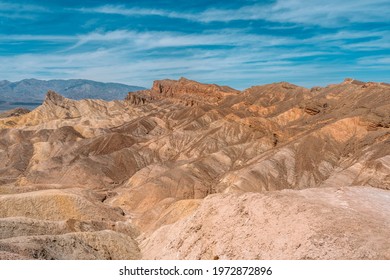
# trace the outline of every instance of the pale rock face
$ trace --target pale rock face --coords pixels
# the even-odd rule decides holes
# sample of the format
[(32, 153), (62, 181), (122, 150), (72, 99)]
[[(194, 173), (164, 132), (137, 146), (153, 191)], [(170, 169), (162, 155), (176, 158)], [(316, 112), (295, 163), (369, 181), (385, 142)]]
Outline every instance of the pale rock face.
[(215, 194), (205, 199), (193, 214), (173, 224), (164, 226), (157, 230), (148, 238), (140, 242), (144, 259), (293, 259), (390, 259), (390, 227), (389, 210), (390, 196), (387, 191), (372, 188), (356, 187), (347, 188), (325, 188), (296, 191), (288, 190), (264, 193), (248, 193), (237, 195), (230, 195)]
[(49, 92), (41, 106), (31, 112), (22, 111), (0, 117), (0, 259), (212, 259), (217, 257), (223, 259), (389, 259), (390, 123), (390, 86), (383, 83), (367, 83), (351, 80), (321, 88), (307, 89), (284, 82), (252, 87), (241, 92), (224, 86), (203, 84), (183, 78), (177, 81), (171, 80), (156, 81), (150, 90), (131, 92), (124, 101), (83, 100), (77, 101), (66, 98), (54, 92)]

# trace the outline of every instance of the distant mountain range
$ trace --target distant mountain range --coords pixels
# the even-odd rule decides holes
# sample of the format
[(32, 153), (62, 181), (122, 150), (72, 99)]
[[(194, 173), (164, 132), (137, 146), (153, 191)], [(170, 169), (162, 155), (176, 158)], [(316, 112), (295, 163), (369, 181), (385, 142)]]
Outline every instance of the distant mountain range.
[(59, 80), (49, 80), (25, 79), (17, 82), (11, 82), (6, 80), (0, 81), (0, 103), (10, 102), (13, 103), (32, 103), (37, 102), (39, 103), (44, 100), (45, 95), (48, 90), (52, 90), (57, 92), (68, 98), (79, 100), (88, 98), (108, 100), (123, 99), (126, 97), (128, 92), (130, 92), (144, 89), (144, 88), (136, 86), (117, 83), (105, 83), (81, 79)]

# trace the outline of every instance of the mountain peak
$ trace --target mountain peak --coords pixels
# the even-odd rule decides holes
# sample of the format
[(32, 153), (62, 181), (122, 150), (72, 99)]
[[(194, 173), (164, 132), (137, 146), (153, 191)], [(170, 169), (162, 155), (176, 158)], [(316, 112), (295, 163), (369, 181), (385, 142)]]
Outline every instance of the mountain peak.
[(285, 89), (290, 89), (301, 88), (303, 88), (299, 86), (285, 81), (280, 81), (282, 82), (275, 83)]
[(51, 103), (57, 105), (63, 102), (66, 98), (59, 94), (54, 91), (50, 90), (49, 90), (46, 95), (44, 103)]

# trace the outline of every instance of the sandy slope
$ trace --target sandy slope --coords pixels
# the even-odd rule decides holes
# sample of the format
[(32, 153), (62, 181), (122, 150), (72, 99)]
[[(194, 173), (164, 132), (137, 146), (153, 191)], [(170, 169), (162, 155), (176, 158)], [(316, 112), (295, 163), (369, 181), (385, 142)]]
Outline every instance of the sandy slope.
[(70, 100), (50, 90), (42, 105), (31, 112), (0, 119), (0, 258), (52, 258), (56, 259), (155, 258), (211, 258), (340, 259), (349, 258), (366, 259), (389, 258), (389, 246), (390, 134), (390, 85), (381, 83), (366, 83), (348, 79), (342, 83), (320, 88), (307, 89), (284, 82), (252, 87), (241, 92), (224, 86), (202, 84), (182, 78), (178, 81), (169, 80), (155, 81), (151, 89), (130, 93), (126, 100), (106, 102), (101, 100)]

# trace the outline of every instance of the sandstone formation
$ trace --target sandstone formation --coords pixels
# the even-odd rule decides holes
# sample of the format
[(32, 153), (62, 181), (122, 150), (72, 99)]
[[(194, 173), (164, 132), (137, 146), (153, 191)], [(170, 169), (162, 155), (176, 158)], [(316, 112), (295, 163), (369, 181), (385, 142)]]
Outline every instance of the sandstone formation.
[(220, 86), (213, 84), (203, 84), (183, 78), (181, 78), (177, 81), (173, 80), (159, 80), (154, 82), (152, 88), (149, 90), (144, 90), (133, 93), (130, 93), (126, 99), (134, 102), (134, 99), (141, 98), (143, 104), (146, 100), (161, 99), (172, 99), (177, 102), (184, 103), (191, 106), (208, 103), (209, 104), (216, 104), (224, 99), (226, 96), (238, 94), (240, 92), (227, 86)]
[(155, 81), (151, 89), (129, 93), (125, 101), (108, 101), (89, 99), (74, 101), (49, 90), (42, 105), (29, 113), (10, 115), (0, 119), (0, 259), (313, 259), (390, 259), (390, 249), (390, 86), (385, 83), (367, 83), (349, 79), (339, 84), (308, 89), (284, 82), (252, 87), (241, 92), (228, 87), (204, 84), (182, 78), (177, 81), (171, 80)]

